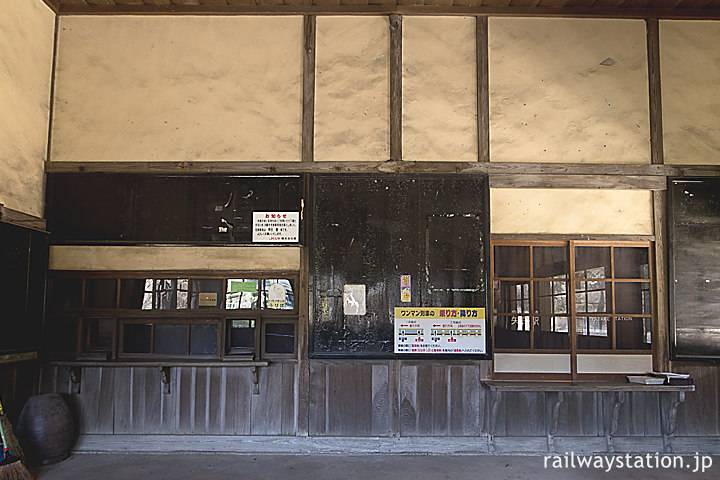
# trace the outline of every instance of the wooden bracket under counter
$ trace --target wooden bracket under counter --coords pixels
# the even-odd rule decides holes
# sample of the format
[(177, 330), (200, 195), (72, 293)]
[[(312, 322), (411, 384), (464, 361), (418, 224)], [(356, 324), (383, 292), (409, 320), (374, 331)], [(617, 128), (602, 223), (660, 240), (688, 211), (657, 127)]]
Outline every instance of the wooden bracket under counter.
[(71, 382), (73, 394), (80, 394), (83, 367), (101, 367), (105, 368), (112, 367), (158, 367), (160, 374), (160, 380), (164, 394), (170, 394), (171, 367), (185, 367), (218, 368), (229, 367), (252, 368), (253, 394), (259, 394), (259, 373), (258, 368), (267, 366), (271, 363), (267, 361), (217, 361), (211, 362), (181, 361), (54, 361), (50, 365), (62, 367), (67, 367)]
[(565, 393), (571, 392), (580, 393), (614, 393), (614, 399), (611, 418), (604, 421), (608, 453), (616, 450), (612, 439), (617, 433), (619, 415), (625, 400), (627, 392), (639, 393), (646, 392), (670, 393), (675, 395), (675, 399), (667, 404), (667, 411), (663, 413), (661, 401), (660, 423), (663, 437), (663, 444), (665, 452), (672, 453), (671, 440), (675, 432), (678, 407), (685, 401), (686, 392), (695, 391), (695, 385), (648, 385), (623, 382), (582, 382), (540, 381), (513, 381), (494, 380), (481, 382), (483, 386), (489, 390), (492, 396), (488, 426), (488, 440), (490, 451), (495, 451), (495, 438), (497, 431), (497, 419), (504, 392), (518, 392), (527, 393), (531, 392), (556, 394), (555, 401), (553, 405), (551, 421), (547, 430), (548, 452), (555, 452), (554, 438), (557, 433), (559, 419), (562, 405), (565, 401)]

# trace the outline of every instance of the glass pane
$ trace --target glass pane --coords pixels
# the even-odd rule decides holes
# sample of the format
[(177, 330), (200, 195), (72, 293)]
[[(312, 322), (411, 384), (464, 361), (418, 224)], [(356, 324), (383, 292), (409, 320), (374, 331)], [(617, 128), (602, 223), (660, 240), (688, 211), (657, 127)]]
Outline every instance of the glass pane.
[(185, 355), (187, 351), (187, 325), (169, 324), (155, 324), (154, 353), (158, 354), (177, 355)]
[(610, 247), (576, 247), (575, 270), (575, 274), (576, 278), (611, 278), (611, 272)]
[(506, 349), (530, 349), (530, 316), (495, 316), (494, 341), (495, 348)]
[(114, 319), (110, 318), (83, 318), (83, 352), (111, 352), (113, 344)]
[(191, 309), (217, 309), (222, 307), (223, 291), (223, 279), (192, 279), (192, 288)]
[(116, 304), (116, 279), (112, 278), (105, 278), (101, 279), (86, 279), (85, 283), (86, 297), (86, 307), (91, 308), (115, 308)]
[(51, 281), (51, 293), (50, 304), (52, 308), (77, 308), (81, 307), (82, 293), (82, 280), (78, 278), (53, 278)]
[(582, 281), (576, 283), (575, 299), (576, 305), (576, 312), (581, 313), (612, 313), (612, 292), (611, 287), (612, 283), (608, 282)]
[(609, 317), (576, 317), (577, 345), (578, 349), (593, 349), (608, 350), (612, 348), (611, 323)]
[(57, 353), (76, 353), (77, 349), (77, 325), (78, 319), (74, 317), (62, 317), (58, 318), (52, 318), (47, 321), (45, 325), (46, 344), (50, 352)]
[(230, 320), (228, 324), (227, 353), (232, 354), (253, 354), (255, 350), (255, 320)]
[(530, 247), (524, 246), (496, 246), (494, 249), (494, 277), (509, 277), (514, 278), (530, 276)]
[(615, 312), (619, 314), (651, 314), (651, 299), (649, 287), (649, 283), (625, 283), (615, 282)]
[(568, 277), (568, 249), (565, 247), (533, 247), (533, 278), (557, 278), (564, 279)]
[(534, 313), (554, 315), (555, 314), (568, 314), (568, 305), (567, 282), (563, 281), (545, 281), (541, 282), (537, 281), (533, 282), (534, 288), (533, 308)]
[(175, 309), (177, 304), (177, 295), (176, 291), (177, 281), (176, 279), (155, 279), (155, 309)]
[(493, 281), (494, 289), (494, 313), (530, 313), (530, 282), (502, 281)]
[(123, 328), (123, 352), (128, 353), (151, 353), (151, 339), (152, 325), (148, 324), (125, 324)]
[(227, 287), (225, 308), (230, 310), (243, 309), (256, 309), (258, 301), (258, 279), (228, 279)]
[(616, 326), (617, 330), (616, 337), (616, 345), (617, 349), (647, 350), (651, 350), (651, 321), (649, 318), (633, 317), (626, 317), (616, 317)]
[(557, 317), (534, 317), (534, 348), (539, 349), (568, 349), (570, 344), (569, 339), (569, 317)]
[(190, 325), (190, 355), (215, 355), (217, 352), (217, 325)]
[(289, 310), (294, 309), (294, 295), (292, 283), (289, 279), (265, 279), (263, 282), (263, 297), (262, 304), (264, 309)]
[(178, 279), (177, 284), (177, 296), (176, 309), (188, 309), (188, 279)]
[(265, 323), (265, 352), (269, 354), (290, 354), (294, 353), (295, 337), (295, 325), (292, 323)]
[(153, 279), (121, 279), (120, 284), (120, 308), (129, 309), (139, 309), (148, 310), (152, 309), (152, 299)]
[(614, 256), (615, 278), (628, 278), (649, 279), (649, 255), (647, 247), (614, 247)]

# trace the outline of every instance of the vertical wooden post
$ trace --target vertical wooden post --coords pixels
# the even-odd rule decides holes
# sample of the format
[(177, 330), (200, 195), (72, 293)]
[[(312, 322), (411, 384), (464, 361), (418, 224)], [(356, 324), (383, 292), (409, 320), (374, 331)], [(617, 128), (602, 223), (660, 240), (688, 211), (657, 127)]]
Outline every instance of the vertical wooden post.
[(489, 116), (489, 70), (488, 61), (489, 57), (488, 48), (488, 17), (479, 15), (476, 19), (476, 51), (477, 73), (477, 114), (478, 136), (478, 162), (490, 162), (490, 146), (489, 137), (490, 133)]
[(390, 160), (397, 161), (402, 161), (402, 48), (402, 15), (392, 14), (389, 21), (390, 29)]
[(302, 118), (302, 154), (301, 158), (303, 162), (310, 162), (314, 161), (314, 113), (315, 91), (315, 67), (316, 33), (316, 17), (312, 15), (305, 15), (304, 20), (303, 70), (303, 95)]
[(52, 157), (52, 134), (54, 115), (54, 103), (56, 79), (56, 74), (58, 50), (59, 24), (60, 16), (56, 14), (55, 16), (54, 29), (54, 34), (53, 53), (50, 86), (49, 108), (47, 141), (46, 152), (46, 161), (51, 161)]
[(655, 303), (654, 308), (655, 316), (652, 334), (653, 350), (653, 368), (657, 371), (669, 371), (669, 323), (668, 300), (668, 275), (666, 245), (666, 191), (653, 191), (654, 228), (655, 238)]
[(311, 218), (310, 205), (310, 174), (303, 174), (303, 216), (301, 220), (303, 224), (303, 234), (300, 264), (299, 288), (298, 351), (296, 400), (296, 436), (309, 436), (310, 381), (309, 350), (309, 306), (310, 244)]
[(646, 19), (647, 37), (648, 71), (649, 89), (650, 143), (651, 141), (651, 164), (664, 164), (662, 110), (661, 92), (660, 59), (659, 22), (657, 18)]

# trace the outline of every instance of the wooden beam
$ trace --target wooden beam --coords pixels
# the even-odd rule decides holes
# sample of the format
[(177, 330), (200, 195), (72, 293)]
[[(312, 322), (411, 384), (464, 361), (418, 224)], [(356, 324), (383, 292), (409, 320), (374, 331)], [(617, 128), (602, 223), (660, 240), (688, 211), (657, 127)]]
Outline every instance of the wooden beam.
[(402, 161), (402, 17), (399, 15), (390, 15), (389, 23), (390, 29), (390, 156), (391, 160), (398, 161)]
[(316, 17), (312, 15), (306, 15), (304, 18), (304, 38), (303, 61), (303, 82), (302, 139), (302, 162), (310, 162), (314, 161), (314, 114), (315, 92), (315, 72), (316, 50)]
[(55, 17), (54, 26), (53, 54), (52, 61), (50, 84), (49, 112), (48, 119), (48, 127), (47, 136), (46, 155), (45, 159), (46, 163), (52, 160), (52, 134), (54, 118), (54, 107), (56, 84), (56, 78), (57, 62), (59, 38), (59, 26), (60, 18), (57, 14)]
[(489, 57), (488, 44), (488, 17), (484, 16), (480, 16), (476, 18), (476, 50), (477, 72), (477, 111), (478, 133), (478, 162), (490, 162), (490, 144), (489, 139), (490, 135), (489, 112), (489, 70), (488, 61)]
[(652, 329), (653, 358), (653, 367), (655, 371), (669, 371), (669, 332), (668, 265), (666, 238), (667, 238), (666, 203), (667, 192), (654, 191), (653, 198), (655, 245), (655, 293), (654, 298), (655, 324)]
[(495, 188), (570, 188), (593, 189), (613, 189), (624, 190), (631, 189), (654, 190), (665, 190), (667, 184), (665, 176), (637, 176), (601, 175), (560, 175), (552, 174), (536, 175), (514, 174), (499, 174), (489, 176), (490, 187)]
[(649, 82), (649, 106), (650, 128), (651, 154), (651, 162), (654, 164), (664, 164), (663, 137), (662, 112), (661, 90), (660, 59), (659, 22), (657, 18), (646, 20), (647, 32), (648, 78)]
[(495, 233), (491, 235), (491, 241), (521, 241), (525, 242), (530, 241), (595, 241), (608, 242), (610, 241), (617, 242), (618, 240), (626, 242), (650, 242), (655, 240), (655, 235), (623, 235), (601, 234), (536, 234), (532, 233), (524, 234), (511, 234)]
[(664, 165), (636, 164), (596, 164), (582, 163), (572, 164), (556, 163), (454, 162), (411, 162), (407, 161), (361, 162), (266, 162), (236, 161), (162, 162), (118, 162), (92, 161), (84, 162), (54, 161), (45, 163), (45, 172), (50, 173), (137, 173), (160, 174), (290, 174), (315, 173), (437, 173), (488, 174), (492, 175), (509, 174), (543, 175), (547, 174), (566, 175), (610, 175), (643, 176), (649, 175), (662, 176), (685, 176), (684, 171), (689, 175), (720, 175), (720, 166), (697, 166), (679, 167)]
[(720, 19), (720, 9), (688, 8), (633, 8), (611, 7), (581, 7), (483, 6), (376, 5), (191, 5), (117, 5), (111, 6), (89, 5), (71, 5), (63, 4), (58, 11), (60, 15), (247, 15), (255, 14), (266, 15), (422, 15), (438, 16), (457, 15), (463, 16), (474, 15), (589, 18), (602, 17), (641, 19), (651, 18), (674, 19)]
[(310, 273), (310, 241), (312, 210), (311, 212), (310, 177), (306, 174), (302, 184), (303, 192), (303, 205), (301, 222), (305, 225), (302, 232), (303, 238), (303, 247), (301, 247), (298, 307), (298, 365), (297, 410), (296, 414), (297, 422), (296, 435), (305, 437), (309, 435), (310, 429), (310, 372), (309, 349), (309, 309), (310, 289), (309, 285)]
[(41, 231), (45, 231), (46, 227), (46, 223), (45, 219), (5, 207), (4, 205), (0, 204), (0, 221), (23, 227)]

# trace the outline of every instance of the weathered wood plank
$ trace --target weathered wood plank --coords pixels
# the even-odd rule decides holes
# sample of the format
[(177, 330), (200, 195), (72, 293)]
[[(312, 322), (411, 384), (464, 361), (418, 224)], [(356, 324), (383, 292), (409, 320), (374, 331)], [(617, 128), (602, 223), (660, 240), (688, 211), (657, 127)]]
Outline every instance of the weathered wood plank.
[(631, 189), (654, 190), (665, 190), (667, 186), (666, 178), (661, 176), (626, 176), (620, 177), (613, 175), (555, 175), (551, 174), (537, 175), (515, 174), (499, 174), (488, 177), (491, 188), (569, 188), (594, 189), (613, 189), (626, 190)]
[[(309, 4), (297, 5), (271, 5), (255, 4), (254, 0), (228, 0), (229, 5), (205, 5), (188, 2), (182, 5), (131, 5), (97, 6), (77, 3), (61, 5), (60, 15), (147, 15), (151, 14), (178, 15), (256, 14), (271, 15), (293, 15), (302, 14), (325, 15), (346, 15), (350, 14), (381, 15), (397, 14), (402, 15), (487, 15), (533, 17), (557, 16), (570, 17), (603, 17), (639, 19), (654, 18), (707, 20), (720, 18), (720, 13), (715, 9), (700, 8), (695, 5), (688, 5), (688, 8), (626, 8), (617, 6), (618, 2), (614, 1), (608, 6), (591, 6), (587, 0), (577, 0), (562, 8), (554, 6), (510, 6), (508, 0), (485, 0), (486, 6), (466, 5), (418, 5), (413, 0), (411, 5), (396, 5), (396, 0), (369, 0), (367, 5), (339, 5), (336, 0), (330, 5)], [(76, 3), (81, 0), (69, 0)]]
[(476, 51), (477, 73), (477, 111), (478, 133), (478, 162), (490, 162), (490, 130), (489, 107), (489, 69), (488, 62), (489, 58), (488, 47), (488, 17), (482, 16), (476, 17)]
[(177, 433), (178, 403), (180, 385), (179, 380), (180, 377), (178, 368), (170, 368), (170, 393), (160, 395), (160, 434), (172, 434)]
[(389, 423), (389, 412), (390, 408), (389, 399), (389, 367), (384, 365), (371, 365), (372, 387), (372, 417), (371, 434), (375, 436), (387, 436), (390, 430)]
[(181, 367), (176, 370), (178, 370), (178, 390), (177, 388), (178, 399), (176, 415), (176, 432), (180, 434), (192, 434), (195, 421), (195, 396), (196, 382), (194, 367)]
[[(452, 366), (449, 369), (448, 413), (449, 421), (449, 435), (456, 436), (460, 436), (465, 434), (465, 398), (463, 394), (463, 386), (464, 367)], [(472, 408), (470, 404), (468, 408)]]
[(407, 366), (401, 363), (400, 366), (400, 383), (399, 394), (401, 402), (399, 411), (400, 415), (400, 435), (416, 435), (418, 430), (417, 419), (417, 366)]
[(195, 370), (194, 407), (194, 421), (192, 425), (192, 433), (199, 434), (207, 433), (209, 416), (209, 369), (205, 368), (198, 368)]
[(144, 397), (142, 428), (142, 432), (146, 434), (154, 434), (159, 433), (161, 425), (161, 402), (162, 390), (161, 375), (159, 369), (155, 368), (144, 368), (145, 377), (144, 384), (140, 385), (142, 391), (138, 393)]
[(281, 435), (293, 435), (296, 433), (295, 416), (295, 382), (296, 372), (295, 365), (291, 363), (282, 364), (282, 390), (281, 397), (282, 401), (281, 410)]
[(315, 94), (316, 32), (316, 17), (312, 15), (305, 15), (304, 20), (303, 70), (303, 94), (302, 117), (302, 162), (310, 162), (314, 161), (314, 116)]
[(251, 421), (251, 434), (256, 435), (279, 435), (281, 431), (282, 419), (281, 421), (282, 383), (282, 365), (274, 365), (259, 369), (259, 394), (253, 394), (251, 401), (252, 406)]
[(389, 24), (390, 30), (390, 159), (396, 161), (401, 161), (403, 157), (402, 154), (402, 17), (399, 15), (391, 15)]
[(309, 435), (324, 435), (326, 432), (326, 384), (327, 366), (315, 362), (310, 362), (310, 378), (309, 401)]
[(655, 322), (652, 328), (653, 362), (653, 368), (657, 371), (669, 371), (669, 324), (668, 297), (669, 293), (668, 284), (668, 263), (666, 239), (667, 235), (666, 228), (667, 206), (666, 202), (667, 192), (654, 191), (653, 196), (653, 205), (655, 241), (654, 245), (655, 251), (655, 291), (653, 307), (655, 314)]
[(226, 394), (225, 429), (224, 434), (248, 435), (251, 433), (252, 391), (251, 373), (246, 369), (228, 367), (226, 370)]
[(657, 18), (646, 19), (649, 93), (649, 111), (651, 155), (651, 162), (654, 164), (664, 164), (663, 136), (662, 115), (661, 83), (660, 64), (660, 51), (659, 22)]
[(114, 416), (113, 433), (119, 434), (126, 433), (133, 433), (130, 431), (131, 421), (131, 404), (132, 400), (131, 381), (131, 368), (117, 368), (115, 371), (114, 393), (113, 391), (114, 405), (113, 403)]
[(450, 400), (449, 397), (450, 393), (449, 386), (449, 366), (432, 366), (431, 388), (432, 392), (431, 402), (432, 421), (431, 435), (448, 435), (450, 426), (449, 417)]
[(417, 368), (416, 408), (417, 416), (417, 435), (432, 435), (433, 427), (433, 367), (429, 365), (418, 366)]
[(462, 423), (463, 429), (462, 434), (468, 436), (480, 435), (484, 433), (484, 420), (486, 396), (486, 390), (480, 385), (481, 376), (480, 371), (481, 367), (471, 366), (463, 366), (459, 367), (462, 372), (462, 390), (461, 388), (463, 411), (462, 409), (463, 419)]
[(241, 174), (356, 173), (423, 173), (466, 174), (471, 173), (497, 175), (508, 174), (542, 175), (547, 174), (568, 175), (671, 176), (720, 176), (720, 166), (711, 165), (701, 166), (681, 166), (638, 164), (545, 163), (515, 162), (416, 162), (410, 161), (354, 162), (270, 162), (224, 161), (186, 162), (165, 161), (161, 162), (103, 161), (55, 161), (45, 163), (45, 173), (145, 173), (168, 174), (214, 173)]
[(328, 429), (327, 433), (331, 435), (360, 436), (365, 436), (370, 434), (372, 427), (372, 366), (368, 365), (328, 366), (327, 417)]

